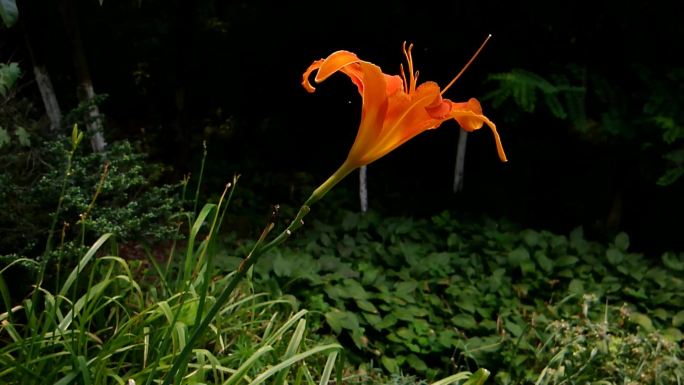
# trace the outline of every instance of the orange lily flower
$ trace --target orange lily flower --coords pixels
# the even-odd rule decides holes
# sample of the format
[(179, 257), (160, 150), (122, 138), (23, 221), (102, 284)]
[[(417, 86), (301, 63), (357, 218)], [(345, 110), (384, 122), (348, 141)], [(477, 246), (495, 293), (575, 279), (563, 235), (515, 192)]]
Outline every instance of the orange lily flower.
[(326, 58), (314, 61), (304, 73), (302, 84), (308, 92), (315, 92), (314, 88), (309, 81), (311, 74), (316, 70), (315, 82), (320, 83), (336, 72), (341, 72), (347, 75), (356, 86), (362, 97), (362, 113), (360, 126), (354, 143), (343, 165), (321, 186), (314, 193), (313, 197), (319, 198), (341, 179), (355, 169), (375, 161), (424, 131), (437, 128), (444, 122), (451, 119), (456, 120), (463, 129), (470, 132), (479, 129), (485, 124), (490, 128), (494, 136), (499, 157), (503, 161), (507, 161), (495, 124), (482, 114), (480, 103), (476, 99), (472, 98), (466, 102), (457, 103), (442, 97), (443, 93), (457, 80), (474, 59), (487, 42), (488, 37), (475, 54), (455, 78), (443, 90), (434, 82), (428, 81), (417, 85), (418, 71), (414, 72), (411, 50), (412, 44), (407, 49), (404, 43), (403, 51), (408, 64), (408, 78), (401, 65), (401, 75), (390, 75), (383, 73), (380, 67), (358, 58), (354, 53), (347, 51), (336, 51)]

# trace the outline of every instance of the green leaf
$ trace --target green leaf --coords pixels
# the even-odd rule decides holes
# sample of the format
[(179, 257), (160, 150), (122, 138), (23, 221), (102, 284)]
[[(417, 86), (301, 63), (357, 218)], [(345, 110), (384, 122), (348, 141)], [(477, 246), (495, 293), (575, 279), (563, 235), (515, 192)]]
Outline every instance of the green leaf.
[(613, 265), (619, 265), (623, 262), (624, 258), (624, 257), (623, 253), (619, 250), (614, 248), (611, 248), (607, 250), (606, 255), (608, 261)]
[(555, 263), (557, 267), (562, 267), (573, 266), (578, 262), (578, 258), (573, 256), (564, 256), (559, 258), (558, 258)]
[(370, 302), (366, 300), (361, 299), (357, 299), (356, 302), (357, 306), (361, 309), (369, 313), (375, 314), (379, 313), (378, 309)]
[(448, 236), (447, 241), (447, 246), (451, 249), (455, 248), (455, 247), (463, 242), (461, 238), (458, 234), (453, 233)]
[(475, 319), (472, 315), (462, 313), (455, 316), (451, 318), (451, 322), (455, 325), (463, 329), (473, 329), (477, 327), (477, 323)]
[(641, 313), (633, 313), (629, 315), (629, 320), (643, 328), (645, 332), (653, 332), (655, 329), (650, 318), (646, 315)]
[(381, 362), (384, 367), (391, 373), (398, 373), (400, 369), (399, 370), (399, 366), (397, 363), (396, 359), (388, 357), (383, 355), (381, 358)]
[(396, 335), (405, 340), (410, 341), (416, 338), (417, 337), (415, 333), (410, 329), (406, 327), (402, 327), (398, 329), (395, 331)]
[(508, 261), (511, 266), (522, 266), (524, 262), (530, 261), (530, 256), (528, 251), (523, 248), (518, 248), (508, 253)]
[(461, 295), (458, 300), (454, 301), (454, 304), (463, 310), (468, 312), (470, 313), (474, 313), (476, 309), (475, 301), (476, 299), (471, 296)]
[(578, 279), (572, 279), (568, 287), (568, 291), (573, 294), (583, 294), (584, 292), (584, 284), (582, 280)]
[(677, 167), (675, 168), (669, 169), (658, 179), (656, 183), (661, 186), (668, 186), (672, 184), (677, 181), (680, 177), (684, 176), (684, 167)]
[(546, 256), (543, 252), (535, 252), (534, 255), (537, 262), (540, 267), (547, 273), (552, 273), (554, 264), (552, 260)]
[(359, 219), (359, 214), (350, 211), (348, 212), (347, 212), (341, 224), (342, 228), (345, 232), (349, 232), (349, 231), (354, 229), (357, 227)]
[(673, 317), (672, 322), (672, 326), (677, 327), (684, 325), (684, 310), (681, 310)]
[(535, 231), (531, 230), (525, 230), (523, 233), (523, 239), (528, 246), (532, 247), (537, 246), (540, 242), (540, 240), (539, 233)]
[(10, 143), (11, 139), (8, 132), (4, 129), (5, 128), (0, 127), (0, 147), (1, 149), (4, 145), (8, 145)]
[(16, 62), (12, 62), (8, 64), (0, 63), (0, 95), (4, 97), (14, 85), (21, 75), (21, 70)]
[(661, 308), (656, 308), (658, 309), (655, 309), (651, 312), (652, 316), (661, 320), (666, 320), (669, 318), (669, 314), (665, 309)]
[(404, 295), (412, 293), (417, 287), (418, 285), (419, 284), (415, 281), (403, 281), (396, 284), (394, 289), (396, 294), (400, 295)]
[(332, 330), (335, 334), (339, 334), (341, 332), (343, 321), (345, 315), (341, 310), (335, 309), (326, 313), (325, 312), (325, 317), (328, 324)]
[(679, 343), (680, 341), (684, 340), (684, 335), (680, 329), (676, 328), (668, 328), (660, 332), (664, 335), (662, 336), (664, 337), (668, 340), (675, 343)]
[(456, 339), (456, 337), (455, 332), (451, 330), (443, 330), (439, 332), (437, 339), (438, 343), (444, 347), (449, 348), (449, 349), (454, 347), (454, 343)]
[(615, 237), (615, 239), (614, 243), (617, 248), (622, 251), (627, 251), (627, 250), (629, 246), (629, 237), (626, 233), (622, 232)]
[(30, 136), (29, 134), (24, 127), (20, 126), (18, 126), (15, 131), (15, 135), (16, 135), (20, 144), (20, 145), (27, 146), (27, 147), (31, 145)]
[(500, 336), (496, 335), (492, 335), (484, 337), (474, 337), (467, 339), (463, 347), (463, 351), (465, 355), (476, 360), (481, 359), (489, 353), (496, 351), (501, 347), (502, 342)]
[(388, 328), (396, 324), (398, 320), (393, 314), (388, 314), (383, 318), (381, 322), (375, 325), (374, 326), (379, 329), (383, 329)]
[(518, 337), (523, 334), (524, 329), (518, 324), (512, 321), (506, 319), (505, 323), (505, 327), (514, 337)]
[(13, 26), (16, 22), (19, 15), (17, 7), (15, 0), (0, 0), (0, 15), (6, 27), (9, 28)]
[(342, 292), (344, 297), (352, 298), (358, 300), (364, 300), (369, 298), (369, 296), (362, 285), (358, 281), (351, 279), (346, 279), (343, 281)]
[(362, 330), (361, 329), (359, 324), (359, 320), (356, 314), (348, 311), (341, 311), (337, 309), (333, 309), (332, 311), (325, 313), (325, 317), (328, 324), (335, 333), (339, 334), (343, 328), (354, 332)]
[(462, 385), (483, 385), (486, 381), (490, 375), (490, 373), (487, 369), (481, 368), (480, 368), (468, 378), (468, 380)]
[(379, 330), (379, 329), (381, 329), (376, 326), (382, 322), (382, 317), (378, 315), (364, 312), (363, 315), (366, 320), (370, 325)]
[(636, 298), (644, 300), (648, 300), (648, 296), (646, 294), (645, 290), (642, 286), (637, 290), (634, 289), (630, 287), (624, 289), (625, 294), (629, 295)]
[(417, 356), (413, 354), (409, 354), (406, 358), (407, 363), (418, 372), (423, 372), (427, 370), (428, 368), (424, 361), (422, 360)]
[(276, 276), (283, 277), (291, 277), (293, 274), (294, 268), (292, 259), (283, 257), (282, 255), (276, 255), (273, 260), (273, 271)]
[(198, 300), (191, 300), (183, 304), (179, 310), (177, 317), (178, 321), (190, 326), (194, 325), (196, 318), (198, 306)]
[(678, 258), (674, 253), (668, 252), (663, 254), (662, 260), (666, 267), (673, 270), (680, 271), (684, 271), (684, 260), (681, 253)]

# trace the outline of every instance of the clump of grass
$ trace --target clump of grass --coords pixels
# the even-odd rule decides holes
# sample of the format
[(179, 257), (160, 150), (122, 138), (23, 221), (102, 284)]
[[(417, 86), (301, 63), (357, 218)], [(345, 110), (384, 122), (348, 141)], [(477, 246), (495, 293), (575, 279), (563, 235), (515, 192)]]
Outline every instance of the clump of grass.
[[(670, 335), (654, 330), (643, 314), (637, 313), (624, 306), (618, 308), (605, 305), (604, 316), (599, 320), (594, 320), (589, 315), (589, 306), (597, 300), (594, 295), (584, 295), (583, 311), (580, 316), (552, 321), (547, 327), (549, 337), (538, 351), (538, 360), (546, 363), (534, 385), (599, 383), (604, 384), (655, 385), (684, 384), (684, 353), (678, 343)], [(636, 329), (629, 327), (629, 323), (638, 324)]]

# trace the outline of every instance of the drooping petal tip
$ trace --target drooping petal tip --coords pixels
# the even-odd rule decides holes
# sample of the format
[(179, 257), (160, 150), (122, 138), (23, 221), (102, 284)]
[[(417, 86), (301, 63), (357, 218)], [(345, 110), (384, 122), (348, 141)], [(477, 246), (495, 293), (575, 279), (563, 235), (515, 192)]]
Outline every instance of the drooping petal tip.
[(314, 71), (318, 70), (323, 62), (323, 58), (319, 60), (315, 61), (307, 68), (303, 75), (302, 84), (305, 89), (310, 93), (312, 93), (315, 91), (315, 87), (312, 86), (309, 80), (310, 77), (313, 72)]

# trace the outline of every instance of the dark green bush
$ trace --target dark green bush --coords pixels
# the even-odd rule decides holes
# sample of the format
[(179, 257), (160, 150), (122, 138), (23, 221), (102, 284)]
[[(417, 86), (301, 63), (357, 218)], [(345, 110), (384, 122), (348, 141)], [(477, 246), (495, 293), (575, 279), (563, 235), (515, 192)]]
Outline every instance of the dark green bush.
[[(72, 265), (82, 253), (82, 246), (89, 244), (101, 234), (112, 232), (122, 244), (153, 246), (173, 240), (177, 231), (172, 216), (182, 210), (180, 185), (167, 185), (159, 183), (164, 170), (160, 165), (147, 163), (144, 155), (137, 152), (128, 141), (112, 143), (105, 153), (90, 153), (88, 149), (77, 149), (70, 171), (65, 175), (70, 144), (63, 138), (39, 138), (35, 134), (32, 146), (12, 146), (4, 149), (0, 155), (0, 223), (3, 235), (0, 239), (0, 253), (3, 257), (2, 268), (18, 258), (26, 258), (30, 260), (59, 261), (62, 269)], [(15, 267), (16, 271), (6, 276), (17, 277), (17, 282), (10, 282), (10, 286), (21, 292), (25, 290), (19, 282), (33, 282), (26, 277), (34, 274), (39, 264), (24, 263)], [(54, 222), (53, 246), (62, 245), (56, 250), (45, 246)], [(59, 213), (55, 213), (61, 198), (62, 202)], [(56, 269), (48, 269), (48, 274)]]

